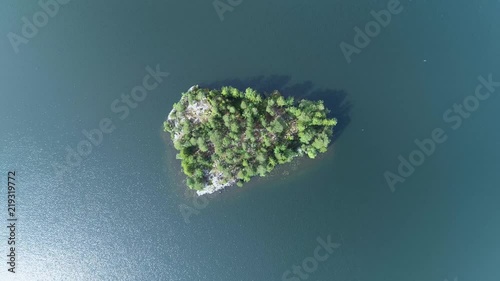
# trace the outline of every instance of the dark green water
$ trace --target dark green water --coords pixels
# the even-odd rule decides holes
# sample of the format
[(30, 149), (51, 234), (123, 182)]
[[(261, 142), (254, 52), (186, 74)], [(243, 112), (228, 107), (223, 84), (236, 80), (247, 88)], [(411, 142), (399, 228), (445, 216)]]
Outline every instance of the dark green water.
[[(339, 47), (342, 41), (353, 44), (355, 26), (363, 27), (373, 19), (369, 12), (384, 9), (389, 1), (245, 1), (221, 20), (210, 1), (70, 1), (16, 53), (7, 36), (8, 32), (21, 33), (23, 15), (29, 18), (42, 9), (35, 3), (5, 2), (0, 12), (0, 65), (0, 171), (2, 175), (0, 221), (7, 226), (7, 171), (16, 170), (17, 191), (16, 274), (7, 271), (7, 227), (0, 227), (0, 280), (168, 280), (261, 281), (282, 280), (283, 273), (312, 255), (322, 237), (342, 244), (308, 275), (306, 280), (403, 281), (500, 280), (500, 190), (500, 133), (498, 128), (500, 88), (454, 131), (442, 114), (474, 93), (480, 75), (500, 82), (500, 1), (404, 1), (402, 12), (393, 16), (391, 22), (348, 64)], [(343, 95), (352, 106), (344, 115), (345, 126), (328, 153), (313, 161), (304, 159), (282, 168), (269, 178), (254, 180), (245, 187), (230, 189), (200, 204), (184, 193), (183, 177), (171, 145), (162, 138), (161, 125), (173, 103), (193, 84), (212, 84), (229, 79), (262, 88), (282, 87), (297, 95), (312, 96), (315, 88), (334, 101)], [(397, 172), (400, 154), (407, 158), (416, 147), (414, 139), (430, 138), (434, 128), (442, 128), (449, 138), (403, 183), (398, 183), (393, 193), (384, 179), (384, 171)], [(109, 118), (116, 130), (103, 136), (102, 143), (61, 179), (55, 176), (52, 164), (65, 164), (66, 146), (74, 148), (85, 138), (81, 131), (95, 129), (103, 118)], [(171, 73), (124, 119), (110, 108), (113, 101), (143, 82), (147, 65)], [(187, 224), (179, 206), (196, 209)], [(264, 80), (248, 80), (261, 75)]]

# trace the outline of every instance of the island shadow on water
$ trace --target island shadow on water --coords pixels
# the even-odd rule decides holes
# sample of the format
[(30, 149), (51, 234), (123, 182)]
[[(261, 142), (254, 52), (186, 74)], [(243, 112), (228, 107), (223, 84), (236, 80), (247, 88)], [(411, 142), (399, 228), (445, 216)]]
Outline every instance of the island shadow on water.
[(334, 128), (334, 132), (332, 138), (332, 142), (328, 145), (330, 146), (338, 139), (344, 130), (349, 124), (351, 120), (349, 115), (353, 105), (347, 99), (347, 94), (344, 90), (320, 89), (316, 89), (311, 81), (307, 81), (300, 83), (290, 84), (291, 76), (287, 75), (273, 75), (269, 76), (257, 76), (244, 79), (238, 79), (238, 78), (222, 80), (209, 83), (200, 83), (199, 86), (203, 88), (215, 89), (219, 89), (224, 86), (231, 86), (244, 92), (248, 87), (252, 88), (258, 92), (267, 95), (276, 90), (286, 97), (294, 97), (297, 102), (302, 99), (315, 100), (323, 100), (325, 105), (330, 111), (328, 117), (337, 119), (338, 123)]

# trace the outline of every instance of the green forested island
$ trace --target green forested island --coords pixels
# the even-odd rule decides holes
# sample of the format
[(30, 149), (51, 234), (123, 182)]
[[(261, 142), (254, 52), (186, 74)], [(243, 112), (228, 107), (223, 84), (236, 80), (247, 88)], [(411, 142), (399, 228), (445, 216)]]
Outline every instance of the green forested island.
[(314, 158), (320, 153), (326, 152), (331, 139), (333, 127), (337, 124), (337, 120), (326, 118), (329, 111), (321, 101), (302, 100), (296, 103), (292, 97), (286, 98), (276, 91), (265, 97), (249, 87), (244, 93), (233, 87), (224, 87), (219, 90), (202, 89), (194, 85), (187, 92), (183, 93), (180, 101), (174, 104), (173, 108), (164, 124), (164, 130), (170, 133), (174, 146), (179, 152), (176, 157), (182, 161), (182, 168), (187, 177), (187, 184), (189, 188), (196, 190), (198, 195), (211, 193), (235, 184), (240, 186), (249, 181), (251, 177), (257, 175), (264, 176), (273, 170), (276, 165), (290, 162), (294, 157), (305, 155)]

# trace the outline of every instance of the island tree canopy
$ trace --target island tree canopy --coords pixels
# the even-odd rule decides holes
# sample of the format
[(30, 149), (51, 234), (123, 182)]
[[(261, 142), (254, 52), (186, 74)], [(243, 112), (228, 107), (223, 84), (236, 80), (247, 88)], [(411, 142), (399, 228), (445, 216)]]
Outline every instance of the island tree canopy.
[(199, 195), (212, 192), (234, 184), (241, 185), (255, 175), (264, 176), (273, 170), (276, 165), (289, 162), (295, 157), (305, 155), (314, 158), (320, 153), (326, 152), (332, 133), (333, 128), (337, 123), (337, 119), (327, 119), (328, 109), (324, 106), (323, 101), (302, 100), (296, 103), (292, 97), (285, 98), (277, 91), (265, 97), (250, 88), (243, 92), (231, 87), (224, 87), (219, 90), (201, 89), (194, 85), (190, 90), (182, 94), (180, 101), (174, 104), (173, 108), (164, 124), (164, 130), (170, 133), (175, 148), (179, 151), (177, 158), (181, 160), (183, 170), (187, 177), (187, 186), (198, 191)]

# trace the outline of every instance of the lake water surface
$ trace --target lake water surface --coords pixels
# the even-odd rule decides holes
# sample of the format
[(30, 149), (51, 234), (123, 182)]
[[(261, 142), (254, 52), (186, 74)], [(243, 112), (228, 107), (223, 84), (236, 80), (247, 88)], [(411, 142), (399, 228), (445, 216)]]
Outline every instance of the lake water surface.
[[(18, 46), (18, 54), (8, 38), (9, 31), (22, 36), (23, 17), (31, 18), (42, 8), (36, 3), (10, 1), (0, 11), (0, 62), (0, 171), (2, 175), (0, 219), (7, 226), (7, 171), (15, 170), (17, 183), (16, 274), (7, 271), (7, 227), (0, 227), (0, 280), (149, 280), (270, 281), (274, 280), (433, 281), (496, 281), (500, 279), (500, 183), (500, 133), (499, 128), (500, 86), (458, 125), (456, 112), (444, 120), (443, 114), (475, 93), (479, 76), (500, 82), (500, 2), (495, 0), (473, 1), (401, 1), (401, 11), (348, 62), (339, 47), (342, 42), (354, 45), (355, 27), (364, 28), (373, 18), (370, 12), (385, 9), (390, 1), (244, 1), (219, 17), (211, 1), (72, 1), (62, 6), (32, 38)], [(181, 93), (194, 84), (217, 85), (223, 83), (267, 89), (279, 89), (296, 96), (327, 99), (341, 121), (341, 129), (329, 152), (314, 160), (304, 159), (282, 167), (267, 178), (257, 178), (242, 188), (231, 188), (204, 201), (194, 200), (186, 191), (178, 160), (168, 138), (161, 131), (162, 122)], [(399, 155), (407, 159), (418, 148), (414, 141), (431, 138), (434, 129), (441, 128), (447, 137), (404, 182), (395, 184), (393, 193), (384, 176), (387, 170), (398, 175)], [(94, 130), (107, 117), (113, 130), (76, 165), (67, 166), (67, 149), (75, 149), (85, 137), (81, 130)], [(133, 108), (120, 99), (141, 83), (149, 67), (170, 73)], [(320, 239), (341, 244), (323, 260), (311, 261)], [(53, 165), (69, 167), (62, 178), (56, 176)], [(302, 276), (292, 273), (294, 266), (300, 266)]]

